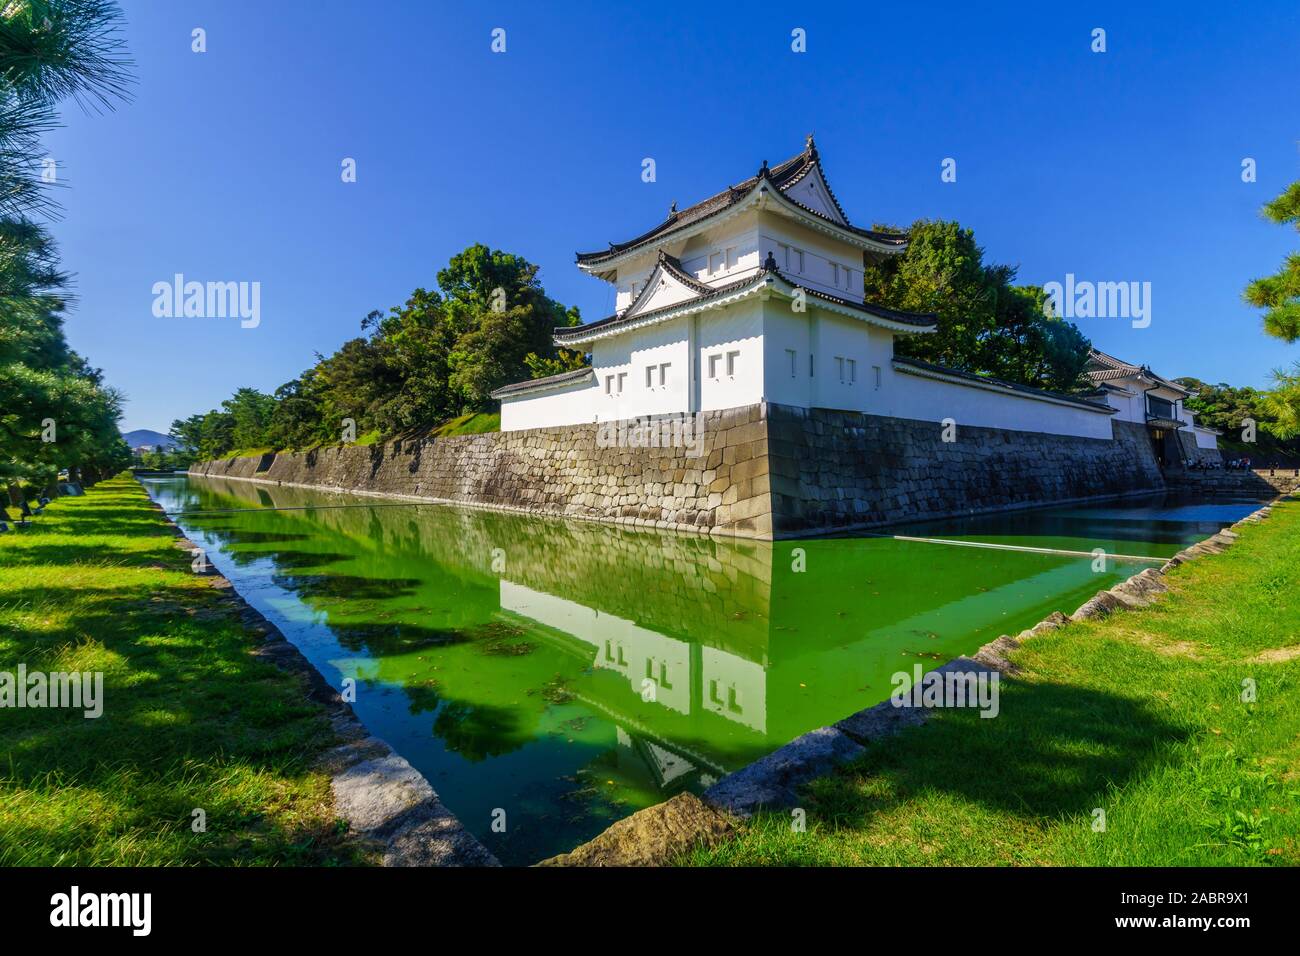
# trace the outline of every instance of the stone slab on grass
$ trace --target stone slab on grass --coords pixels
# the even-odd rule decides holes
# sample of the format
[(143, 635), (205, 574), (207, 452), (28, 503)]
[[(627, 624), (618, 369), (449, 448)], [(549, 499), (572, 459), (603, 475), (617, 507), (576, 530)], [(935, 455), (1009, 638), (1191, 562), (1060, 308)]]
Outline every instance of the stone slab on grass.
[(454, 815), (443, 805), (427, 780), (405, 760), (376, 738), (370, 738), (353, 749), (360, 754), (379, 745), (387, 753), (355, 763), (334, 774), (332, 788), (338, 814), (348, 821), (357, 836), (379, 846), (384, 866), (459, 866), (498, 865), (491, 853), (468, 832)]
[(776, 751), (727, 776), (705, 792), (704, 800), (713, 806), (744, 818), (761, 808), (793, 806), (797, 800), (797, 787), (860, 755), (865, 749), (837, 728), (823, 727), (800, 736)]
[(642, 810), (613, 824), (597, 837), (570, 852), (542, 861), (538, 866), (662, 866), (670, 864), (678, 855), (698, 845), (713, 846), (731, 834), (736, 828), (735, 822), (726, 814), (710, 806), (692, 794), (684, 793), (660, 804)]
[(398, 817), (424, 802), (436, 799), (433, 789), (421, 774), (402, 758), (390, 753), (385, 756), (363, 761), (347, 768), (333, 778), (332, 785), (338, 812), (359, 832), (378, 832), (393, 824)]
[(439, 800), (435, 799), (419, 806), (402, 821), (397, 830), (390, 835), (382, 858), (383, 866), (498, 866), (498, 861), (460, 822)]
[(919, 726), (925, 722), (926, 714), (923, 708), (895, 707), (891, 701), (887, 700), (856, 713), (838, 722), (834, 726), (855, 740), (867, 743), (894, 735), (909, 727)]

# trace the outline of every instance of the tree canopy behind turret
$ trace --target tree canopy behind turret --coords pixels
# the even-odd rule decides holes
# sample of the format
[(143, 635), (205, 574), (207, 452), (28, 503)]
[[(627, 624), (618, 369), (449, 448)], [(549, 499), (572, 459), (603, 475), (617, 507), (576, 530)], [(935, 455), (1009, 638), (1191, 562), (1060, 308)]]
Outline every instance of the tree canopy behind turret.
[[(936, 333), (901, 338), (895, 343), (899, 353), (961, 370), (1062, 393), (1081, 390), (1090, 344), (1074, 324), (1048, 315), (1045, 295), (1041, 287), (1012, 285), (1017, 272), (1013, 266), (987, 264), (971, 230), (954, 221), (917, 220), (909, 229), (908, 249), (864, 270), (865, 299), (898, 310), (935, 313), (939, 319)], [(895, 227), (877, 226), (880, 230), (899, 231)]]

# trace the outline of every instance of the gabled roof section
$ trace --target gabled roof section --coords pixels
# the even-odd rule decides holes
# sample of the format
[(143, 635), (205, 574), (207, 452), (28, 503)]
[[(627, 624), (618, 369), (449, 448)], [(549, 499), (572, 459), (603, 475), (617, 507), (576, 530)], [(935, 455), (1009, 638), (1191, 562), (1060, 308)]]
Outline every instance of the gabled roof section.
[(795, 202), (806, 210), (843, 226), (849, 226), (849, 221), (827, 183), (819, 162), (806, 164), (802, 171), (780, 188), (787, 198)]
[[(554, 328), (553, 339), (557, 345), (570, 347), (749, 297), (763, 290), (790, 298), (801, 292), (807, 300), (812, 300), (824, 307), (900, 333), (922, 333), (935, 331), (937, 318), (930, 314), (907, 313), (826, 293), (799, 285), (781, 273), (776, 267), (774, 259), (769, 255), (762, 269), (752, 275), (715, 287), (696, 282), (698, 295), (668, 304), (634, 311), (636, 304), (623, 312), (579, 326)], [(670, 266), (671, 257), (662, 256), (660, 266)], [(671, 274), (666, 267), (662, 274)]]
[(711, 292), (712, 288), (685, 271), (679, 260), (660, 250), (658, 262), (635, 299), (620, 315), (628, 318), (641, 313), (676, 304)]
[(1136, 378), (1190, 397), (1193, 393), (1181, 385), (1157, 375), (1149, 367), (1132, 364), (1094, 348), (1089, 352), (1088, 369), (1085, 374), (1090, 381), (1099, 383), (1110, 382), (1130, 378)]
[(766, 183), (785, 199), (801, 210), (872, 243), (880, 251), (900, 251), (906, 247), (907, 235), (862, 229), (852, 226), (830, 187), (821, 164), (818, 151), (810, 134), (803, 152), (771, 168), (764, 162), (757, 174), (681, 211), (677, 210), (675, 202), (666, 219), (645, 233), (623, 243), (610, 243), (606, 250), (576, 254), (576, 261), (581, 268), (594, 268), (687, 228), (718, 216), (746, 201)]

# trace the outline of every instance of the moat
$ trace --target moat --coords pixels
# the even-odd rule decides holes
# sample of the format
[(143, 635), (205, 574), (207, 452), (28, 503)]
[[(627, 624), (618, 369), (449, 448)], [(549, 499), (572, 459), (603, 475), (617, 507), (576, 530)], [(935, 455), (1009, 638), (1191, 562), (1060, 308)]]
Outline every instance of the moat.
[(893, 673), (937, 665), (1060, 610), (1068, 613), (1090, 596), (1251, 512), (1256, 505), (1232, 501), (1198, 502), (1166, 496), (901, 526), (887, 532), (927, 541), (870, 536), (767, 542), (630, 530), (591, 523), (389, 501), (233, 480), (179, 476), (144, 480), (146, 488), (248, 601), (278, 626), (336, 688), (355, 681), (357, 715), (425, 775), (461, 821), (505, 863), (528, 863), (571, 848), (622, 816), (686, 789), (698, 791), (794, 738), (888, 697)]

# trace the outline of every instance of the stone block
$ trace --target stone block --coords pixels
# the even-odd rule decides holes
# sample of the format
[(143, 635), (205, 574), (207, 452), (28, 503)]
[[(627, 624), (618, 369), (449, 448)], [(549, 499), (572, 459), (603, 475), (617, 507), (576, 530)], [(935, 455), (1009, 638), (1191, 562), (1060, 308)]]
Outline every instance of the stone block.
[(741, 770), (727, 776), (705, 792), (703, 801), (714, 807), (746, 818), (760, 808), (778, 808), (792, 806), (797, 802), (797, 788), (818, 776), (862, 754), (864, 748), (840, 730), (828, 726), (805, 734)]

